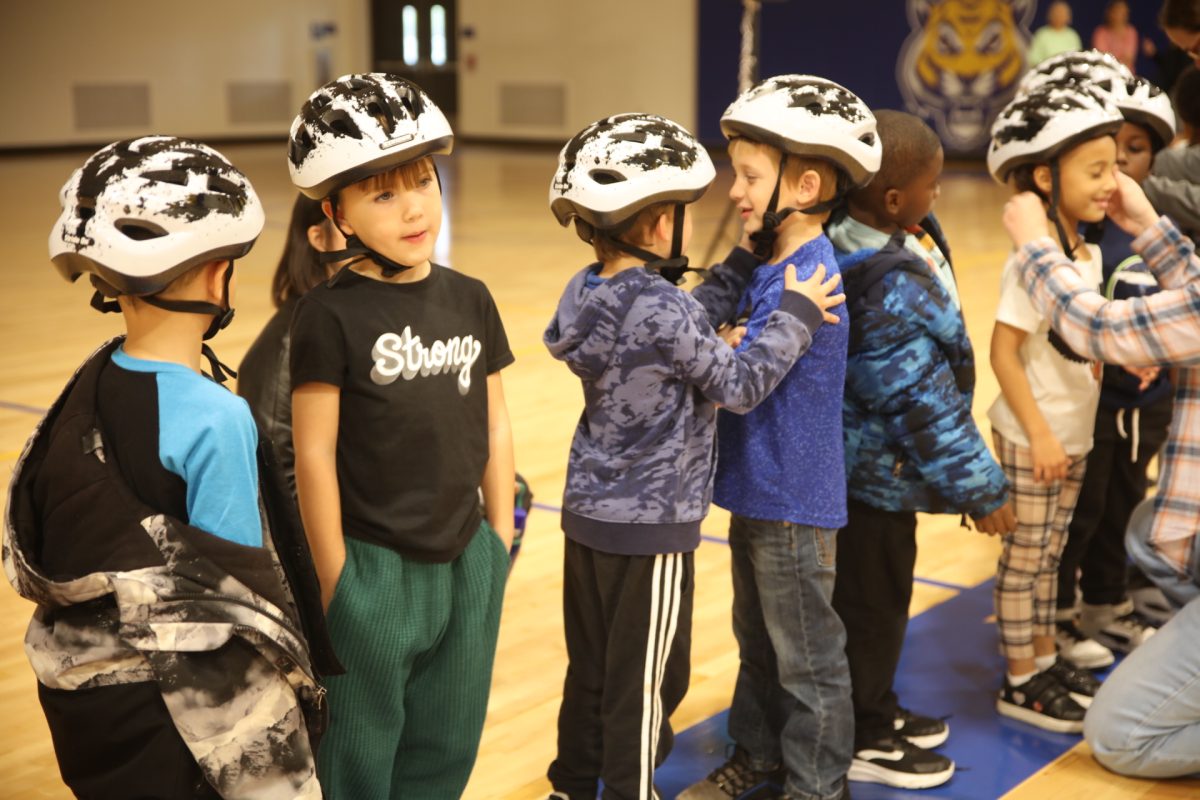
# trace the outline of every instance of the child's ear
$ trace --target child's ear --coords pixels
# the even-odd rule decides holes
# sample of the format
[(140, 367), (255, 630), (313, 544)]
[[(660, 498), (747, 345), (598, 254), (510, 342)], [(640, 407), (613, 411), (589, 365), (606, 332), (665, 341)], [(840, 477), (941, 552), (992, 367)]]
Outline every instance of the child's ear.
[(209, 301), (219, 305), (222, 301), (224, 296), (225, 278), (227, 270), (233, 269), (233, 262), (229, 260), (213, 261), (207, 266), (204, 273), (205, 285)]
[[(341, 208), (339, 207), (335, 216), (333, 204), (329, 198), (326, 198), (321, 201), (321, 208), (327, 219), (331, 220), (335, 227), (339, 228), (345, 235), (352, 235), (354, 232), (352, 227), (345, 217)], [(311, 243), (312, 239), (311, 228), (309, 236)]]
[(819, 203), (822, 189), (822, 183), (821, 176), (814, 170), (806, 170), (800, 175), (797, 185), (797, 206), (803, 208)]
[(884, 194), (883, 198), (885, 210), (892, 215), (896, 214), (900, 209), (902, 198), (900, 190), (893, 188), (889, 188)]
[(1052, 191), (1052, 185), (1051, 172), (1048, 165), (1037, 165), (1033, 171), (1033, 177), (1034, 183), (1048, 198)]
[(657, 241), (672, 242), (674, 231), (674, 207), (672, 206), (662, 213), (658, 218), (654, 230)]

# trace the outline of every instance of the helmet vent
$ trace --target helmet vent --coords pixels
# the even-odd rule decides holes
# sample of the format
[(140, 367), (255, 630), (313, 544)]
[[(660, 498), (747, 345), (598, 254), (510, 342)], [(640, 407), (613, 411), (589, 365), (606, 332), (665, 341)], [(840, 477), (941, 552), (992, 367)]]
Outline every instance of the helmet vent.
[(332, 109), (321, 115), (320, 122), (331, 132), (356, 139), (361, 139), (361, 132), (345, 110), (337, 109)]
[(142, 241), (159, 238), (165, 236), (167, 232), (162, 228), (144, 220), (128, 220), (118, 220), (115, 226), (122, 234), (131, 239), (138, 241)]
[(624, 176), (614, 171), (600, 169), (596, 169), (589, 172), (589, 177), (595, 182), (602, 185), (609, 185), (622, 182), (626, 180)]
[(860, 137), (859, 136), (859, 141), (869, 147), (874, 147), (876, 140), (875, 134), (871, 133), (867, 133)]
[(215, 175), (210, 175), (208, 179), (207, 187), (209, 191), (229, 195), (236, 195), (240, 193), (240, 187), (236, 184), (222, 177)]
[(188, 177), (185, 171), (177, 169), (171, 170), (161, 170), (144, 172), (140, 175), (147, 180), (173, 184), (173, 185), (184, 186), (188, 185)]

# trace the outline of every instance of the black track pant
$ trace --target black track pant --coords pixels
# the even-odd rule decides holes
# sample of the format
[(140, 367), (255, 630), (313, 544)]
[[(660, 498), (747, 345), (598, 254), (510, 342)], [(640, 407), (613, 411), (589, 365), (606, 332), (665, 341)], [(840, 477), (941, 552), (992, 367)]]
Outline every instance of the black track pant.
[(657, 797), (653, 785), (654, 769), (665, 761), (674, 740), (668, 718), (685, 695), (688, 684), (694, 568), (692, 553), (637, 556), (606, 554), (566, 539), (563, 595), (564, 628), (569, 660), (558, 722), (558, 755), (547, 773), (555, 789), (575, 798), (595, 798), (599, 780), (604, 780), (603, 800), (652, 800)]

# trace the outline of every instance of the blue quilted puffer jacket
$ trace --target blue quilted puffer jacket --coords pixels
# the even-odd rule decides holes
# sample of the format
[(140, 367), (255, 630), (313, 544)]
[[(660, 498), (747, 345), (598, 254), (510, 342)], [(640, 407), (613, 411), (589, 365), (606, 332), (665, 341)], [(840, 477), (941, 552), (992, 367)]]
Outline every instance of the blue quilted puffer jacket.
[[(848, 497), (880, 510), (964, 513), (979, 518), (999, 508), (1008, 498), (1007, 482), (972, 417), (971, 408), (975, 378), (973, 353), (962, 314), (928, 264), (904, 246), (905, 233), (899, 232), (881, 249), (836, 254), (843, 277), (851, 326), (843, 408)], [(931, 216), (921, 223), (949, 260), (949, 250), (936, 220)]]

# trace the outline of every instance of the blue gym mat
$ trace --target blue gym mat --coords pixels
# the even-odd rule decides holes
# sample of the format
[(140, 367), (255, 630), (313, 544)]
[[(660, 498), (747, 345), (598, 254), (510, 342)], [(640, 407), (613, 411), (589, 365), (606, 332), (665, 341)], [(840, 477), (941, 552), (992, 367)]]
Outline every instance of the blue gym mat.
[[(1080, 741), (1080, 736), (1051, 733), (999, 716), (994, 702), (1005, 665), (997, 650), (995, 623), (987, 621), (993, 611), (991, 580), (925, 611), (910, 621), (896, 682), (896, 690), (904, 706), (926, 715), (947, 717), (951, 737), (939, 751), (956, 761), (957, 771), (951, 780), (939, 788), (916, 791), (896, 789), (878, 784), (851, 782), (853, 800), (885, 800), (925, 798), (953, 798), (957, 800), (988, 800), (998, 798)], [(673, 751), (667, 762), (656, 773), (656, 784), (668, 799), (724, 762), (727, 746), (726, 711), (677, 734)]]

